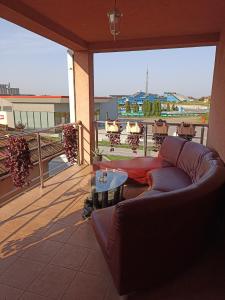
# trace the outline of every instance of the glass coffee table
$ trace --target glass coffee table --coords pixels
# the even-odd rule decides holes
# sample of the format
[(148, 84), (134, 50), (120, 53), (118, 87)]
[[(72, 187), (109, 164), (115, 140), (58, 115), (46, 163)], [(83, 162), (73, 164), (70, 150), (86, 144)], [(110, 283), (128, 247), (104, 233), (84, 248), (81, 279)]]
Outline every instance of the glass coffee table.
[(90, 187), (91, 191), (89, 197), (85, 201), (83, 213), (83, 218), (89, 217), (94, 209), (98, 209), (103, 208), (114, 205), (123, 200), (123, 187), (128, 178), (128, 174), (126, 172), (118, 170), (99, 170), (92, 173), (89, 181), (90, 183)]

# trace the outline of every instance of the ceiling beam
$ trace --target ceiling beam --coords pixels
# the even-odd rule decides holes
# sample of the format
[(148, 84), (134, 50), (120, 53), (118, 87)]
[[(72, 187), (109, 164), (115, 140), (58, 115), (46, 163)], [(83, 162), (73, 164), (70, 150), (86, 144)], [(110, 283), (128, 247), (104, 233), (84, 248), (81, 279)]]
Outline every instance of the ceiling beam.
[[(20, 0), (0, 0), (0, 4), (3, 8), (5, 7), (9, 9), (10, 13), (6, 10), (6, 12), (4, 15), (4, 9), (0, 11), (0, 16), (29, 30), (51, 39), (61, 44), (63, 39), (63, 44), (68, 47), (68, 45), (74, 45), (74, 48), (81, 50), (86, 50), (88, 45), (86, 41), (79, 37), (75, 34), (54, 21), (43, 15), (28, 5), (24, 3)], [(29, 22), (25, 22), (24, 17), (31, 21)], [(18, 17), (18, 13), (22, 17), (20, 18)], [(13, 15), (14, 12), (17, 15)], [(35, 28), (35, 24), (38, 25)]]
[(219, 41), (220, 37), (220, 33), (209, 33), (194, 35), (190, 35), (159, 37), (154, 37), (141, 39), (123, 40), (119, 39), (115, 41), (106, 41), (89, 43), (88, 46), (89, 50), (93, 52), (105, 52), (128, 51), (147, 50), (156, 49), (179, 48), (184, 47), (188, 47), (209, 46), (216, 45)]

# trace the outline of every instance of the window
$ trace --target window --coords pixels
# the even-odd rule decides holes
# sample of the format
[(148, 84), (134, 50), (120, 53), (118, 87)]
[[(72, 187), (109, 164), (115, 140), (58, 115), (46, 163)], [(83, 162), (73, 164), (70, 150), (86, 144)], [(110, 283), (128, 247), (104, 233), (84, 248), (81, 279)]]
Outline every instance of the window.
[(27, 118), (27, 112), (21, 112), (21, 121), (23, 125), (26, 125), (26, 128), (28, 123)]
[(27, 128), (32, 129), (36, 128), (35, 127), (34, 122), (34, 115), (33, 114), (35, 113), (31, 112), (27, 112)]
[(15, 125), (19, 123), (21, 123), (21, 116), (20, 111), (14, 111), (14, 113)]
[(46, 112), (41, 112), (41, 127), (44, 128), (48, 128), (48, 113)]
[(34, 121), (35, 129), (40, 129), (41, 127), (41, 121), (40, 112), (34, 112)]
[(54, 113), (52, 112), (48, 112), (48, 126), (50, 127), (54, 127), (55, 126), (54, 117)]

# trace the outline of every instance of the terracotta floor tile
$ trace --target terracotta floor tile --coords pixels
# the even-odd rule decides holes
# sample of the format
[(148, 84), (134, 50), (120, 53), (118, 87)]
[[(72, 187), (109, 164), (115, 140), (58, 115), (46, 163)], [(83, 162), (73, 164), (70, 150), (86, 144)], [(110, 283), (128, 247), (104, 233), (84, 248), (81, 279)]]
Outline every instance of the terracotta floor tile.
[(54, 221), (50, 220), (47, 218), (44, 220), (40, 218), (33, 218), (30, 222), (21, 228), (16, 234), (22, 236), (20, 235), (27, 236), (36, 236), (43, 237), (43, 236), (47, 230), (49, 230), (52, 225), (54, 224)]
[(74, 278), (76, 274), (76, 272), (75, 271), (64, 268), (57, 266), (51, 265), (47, 265), (38, 277), (31, 285), (28, 289), (28, 291), (30, 291), (39, 295), (55, 299), (60, 299), (67, 289)]
[(47, 263), (56, 255), (59, 250), (63, 245), (63, 244), (58, 242), (46, 240), (41, 240), (24, 251), (24, 253), (20, 256), (27, 259), (28, 259), (37, 261)]
[(127, 299), (127, 298), (123, 296), (119, 296), (116, 290), (114, 289), (108, 289), (105, 297), (104, 300), (123, 300)]
[(42, 236), (50, 240), (61, 242), (63, 243), (67, 241), (75, 230), (77, 230), (78, 226), (76, 224), (74, 225), (69, 225), (59, 222), (57, 222), (48, 229)]
[(0, 283), (4, 284), (21, 289), (26, 289), (29, 285), (39, 274), (43, 268), (44, 264), (36, 262), (30, 261), (20, 258), (18, 258), (0, 277)]
[(79, 270), (82, 265), (87, 257), (90, 251), (86, 248), (85, 248), (78, 246), (72, 246), (68, 244), (65, 244), (59, 252), (54, 258), (51, 262), (51, 264), (54, 264), (62, 267), (69, 268), (76, 270)]
[(0, 284), (0, 300), (15, 300), (19, 298), (24, 292), (24, 291), (19, 289), (4, 285)]
[(100, 276), (96, 276), (79, 272), (68, 289), (65, 294), (62, 298), (62, 300), (103, 300), (105, 296), (107, 289), (107, 284), (105, 280), (101, 277)]
[(50, 299), (43, 296), (38, 295), (30, 292), (25, 292), (19, 300), (48, 300)]
[(26, 235), (21, 234), (21, 232), (18, 232), (10, 237), (10, 239), (9, 239), (0, 245), (0, 258), (5, 259), (6, 257), (17, 256), (21, 256), (26, 249), (36, 244), (38, 240), (37, 237), (30, 235), (24, 236)]
[(6, 269), (10, 267), (10, 265), (16, 261), (17, 258), (18, 260), (18, 257), (14, 255), (10, 255), (12, 256), (4, 257), (6, 258), (2, 257), (0, 259), (0, 274), (4, 274), (3, 273)]
[(89, 221), (89, 220), (86, 221), (79, 226), (79, 228), (73, 233), (68, 241), (68, 243), (74, 245), (78, 245), (92, 249), (99, 249), (99, 246), (94, 234), (93, 230)]
[(99, 251), (95, 251), (91, 250), (87, 258), (81, 268), (81, 272), (82, 271), (86, 273), (90, 273), (95, 275), (99, 275), (104, 274), (104, 276), (108, 276), (109, 270), (104, 258), (100, 250)]
[(59, 222), (65, 225), (79, 225), (83, 223), (83, 220), (81, 214), (83, 213), (80, 211), (76, 211), (78, 212), (70, 212), (66, 215), (61, 216), (57, 218), (57, 222)]
[[(1, 222), (6, 220), (14, 216), (24, 209), (28, 207), (30, 205), (35, 201), (34, 197), (30, 197), (28, 192), (16, 198), (16, 199), (9, 202), (0, 209), (0, 218)], [(32, 193), (35, 193), (35, 191), (33, 188)]]
[(126, 300), (124, 299), (128, 300), (127, 297), (128, 296), (120, 296), (117, 291), (114, 285), (112, 278), (109, 278), (109, 284), (106, 295), (104, 299), (105, 300)]
[(80, 207), (79, 203), (81, 202), (82, 204), (82, 209), (83, 207), (83, 202), (84, 204), (83, 197), (78, 198), (80, 199), (76, 199), (76, 203), (67, 208), (58, 218), (58, 221), (65, 224), (72, 225), (79, 224), (83, 222), (82, 215), (82, 210)]
[(29, 224), (30, 220), (32, 219), (34, 214), (31, 214), (21, 217), (10, 218), (9, 220), (2, 223), (1, 222), (0, 229), (0, 242), (1, 242), (8, 239), (11, 235), (17, 232), (25, 226), (27, 225), (25, 224)]

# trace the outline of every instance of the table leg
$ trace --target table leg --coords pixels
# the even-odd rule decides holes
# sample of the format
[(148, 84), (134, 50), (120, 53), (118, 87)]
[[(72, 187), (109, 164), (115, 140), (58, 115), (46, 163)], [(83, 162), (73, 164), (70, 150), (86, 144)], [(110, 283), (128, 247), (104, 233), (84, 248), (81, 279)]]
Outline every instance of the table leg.
[(120, 201), (124, 200), (123, 193), (124, 189), (124, 185), (123, 184), (120, 188), (120, 196), (119, 197)]
[(102, 192), (102, 208), (108, 207), (108, 192)]
[(92, 196), (93, 208), (96, 209), (97, 209), (101, 206), (99, 204), (98, 193), (94, 192), (93, 191)]
[(121, 198), (120, 200), (121, 196), (121, 187), (118, 187), (114, 193), (113, 201), (113, 205), (118, 204), (116, 203), (120, 202)]

